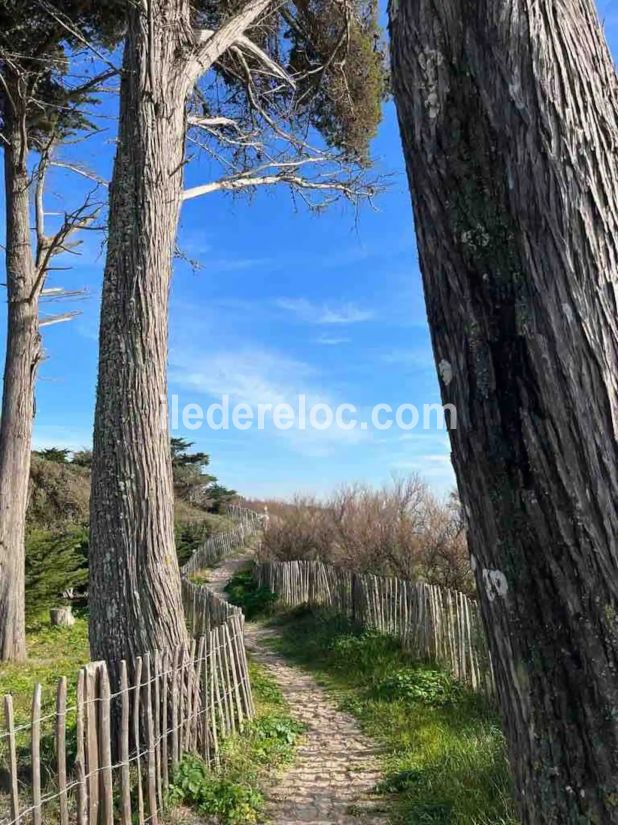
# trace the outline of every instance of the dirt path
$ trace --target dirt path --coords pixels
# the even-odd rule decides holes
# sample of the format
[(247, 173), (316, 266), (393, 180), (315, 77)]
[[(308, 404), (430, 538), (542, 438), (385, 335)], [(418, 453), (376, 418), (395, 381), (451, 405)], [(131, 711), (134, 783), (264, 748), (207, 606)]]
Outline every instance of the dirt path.
[[(267, 668), (279, 685), (290, 707), (292, 715), (306, 727), (306, 733), (298, 751), (295, 765), (282, 776), (268, 794), (267, 816), (272, 825), (386, 825), (388, 818), (380, 809), (380, 801), (371, 797), (371, 792), (381, 777), (375, 744), (362, 734), (356, 721), (350, 716), (338, 710), (334, 702), (309, 674), (288, 664), (284, 658), (269, 647), (268, 640), (276, 636), (276, 630), (249, 623), (246, 627), (246, 646), (254, 659)], [(221, 594), (226, 583), (247, 561), (247, 556), (226, 559), (209, 577), (208, 586)]]

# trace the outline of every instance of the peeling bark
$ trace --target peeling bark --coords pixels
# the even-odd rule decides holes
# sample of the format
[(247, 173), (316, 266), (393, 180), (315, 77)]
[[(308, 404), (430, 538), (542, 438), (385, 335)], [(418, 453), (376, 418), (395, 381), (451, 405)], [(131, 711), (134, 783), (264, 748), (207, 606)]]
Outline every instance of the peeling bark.
[(0, 425), (0, 660), (5, 661), (20, 661), (26, 658), (25, 617), (25, 531), (34, 408), (34, 390), (36, 370), (41, 356), (41, 345), (38, 317), (38, 302), (35, 295), (36, 273), (30, 230), (29, 176), (27, 166), (28, 149), (22, 118), (7, 111), (4, 132), (6, 140), (4, 151), (6, 221), (6, 269), (8, 308), (7, 341)]
[(449, 364), (449, 381), (441, 380), (443, 401), (457, 405), (459, 424), (451, 439), (460, 494), (469, 521), (469, 535), (523, 823), (618, 823), (618, 347), (616, 286), (618, 273), (618, 95), (615, 71), (592, 0), (561, 2), (550, 0), (401, 0), (390, 5), (393, 82), (415, 216), (420, 256), (436, 362)]

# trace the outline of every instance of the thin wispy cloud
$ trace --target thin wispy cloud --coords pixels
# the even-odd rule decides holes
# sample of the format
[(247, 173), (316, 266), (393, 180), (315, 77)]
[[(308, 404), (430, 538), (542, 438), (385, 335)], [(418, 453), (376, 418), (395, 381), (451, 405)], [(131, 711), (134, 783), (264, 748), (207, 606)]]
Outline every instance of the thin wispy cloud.
[[(178, 388), (190, 395), (181, 395), (181, 403), (203, 396), (217, 402), (224, 396), (229, 396), (232, 403), (245, 403), (256, 409), (261, 405), (289, 404), (295, 409), (300, 395), (305, 396), (308, 409), (317, 404), (326, 404), (333, 408), (338, 403), (320, 386), (319, 377), (315, 369), (302, 361), (291, 359), (279, 352), (262, 349), (248, 349), (220, 352), (200, 352), (179, 348), (172, 351), (170, 357), (170, 382), (173, 389)], [(368, 439), (370, 434), (360, 430), (343, 430), (335, 426), (325, 430), (292, 428), (285, 430), (270, 427), (258, 433), (257, 437), (284, 440), (294, 452), (314, 458), (332, 455), (341, 447), (353, 445)]]
[(308, 365), (275, 352), (257, 349), (247, 349), (230, 352), (197, 352), (181, 348), (170, 352), (170, 381), (184, 389), (215, 398), (228, 395), (233, 402), (243, 402), (253, 405), (286, 403), (296, 393), (303, 392), (308, 378), (314, 370)]
[(317, 325), (350, 325), (370, 321), (374, 316), (373, 311), (362, 308), (353, 303), (347, 303), (338, 305), (314, 303), (304, 298), (281, 298), (276, 301), (277, 307), (305, 323)]
[(336, 346), (345, 344), (350, 342), (351, 339), (346, 337), (334, 337), (330, 336), (322, 335), (314, 342), (320, 345), (327, 346)]

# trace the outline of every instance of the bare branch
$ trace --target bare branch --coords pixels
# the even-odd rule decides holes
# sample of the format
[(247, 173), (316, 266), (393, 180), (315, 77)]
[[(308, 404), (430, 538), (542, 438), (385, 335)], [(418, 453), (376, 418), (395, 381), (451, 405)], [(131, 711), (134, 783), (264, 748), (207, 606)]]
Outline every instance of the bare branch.
[(342, 175), (340, 171), (328, 171), (315, 177), (307, 177), (298, 173), (299, 167), (312, 163), (325, 163), (332, 162), (332, 158), (318, 157), (265, 165), (275, 169), (272, 173), (259, 174), (267, 167), (259, 167), (253, 170), (224, 178), (203, 185), (190, 188), (183, 193), (183, 202), (218, 191), (240, 191), (269, 185), (286, 184), (297, 190), (338, 193), (355, 202), (374, 197), (378, 190), (377, 184), (364, 181), (360, 175)]
[(272, 5), (278, 4), (276, 0), (250, 0), (241, 12), (237, 14), (225, 23), (215, 33), (211, 30), (203, 30), (195, 33), (195, 45), (186, 68), (187, 78), (191, 85), (202, 75), (206, 73), (223, 54), (244, 35), (249, 26), (256, 20)]
[(87, 289), (67, 290), (61, 287), (44, 288), (41, 293), (41, 299), (46, 301), (71, 300), (82, 300), (88, 297), (89, 293)]
[(78, 175), (93, 181), (99, 185), (104, 187), (108, 187), (108, 182), (103, 178), (91, 170), (77, 163), (57, 160), (50, 161), (50, 166), (57, 168), (61, 168), (69, 170)]
[(273, 60), (260, 48), (244, 35), (237, 38), (235, 45), (250, 53), (254, 57), (258, 59), (270, 72), (273, 75), (283, 80), (295, 90), (296, 84), (294, 80), (277, 62)]
[(101, 209), (101, 205), (92, 203), (91, 197), (93, 193), (91, 191), (80, 206), (71, 213), (66, 213), (63, 223), (54, 236), (44, 239), (44, 245), (37, 256), (37, 277), (30, 295), (30, 301), (34, 301), (41, 292), (45, 279), (51, 258), (61, 252), (70, 251), (71, 245), (67, 243), (71, 236), (78, 231), (89, 228), (96, 219)]
[(200, 127), (209, 129), (219, 127), (228, 127), (233, 128), (237, 131), (241, 131), (237, 122), (231, 118), (222, 116), (209, 118), (205, 117), (189, 116), (188, 119), (188, 125), (191, 126)]
[(82, 314), (78, 311), (64, 313), (50, 316), (42, 316), (39, 321), (39, 326), (43, 327), (65, 322), (72, 320)]

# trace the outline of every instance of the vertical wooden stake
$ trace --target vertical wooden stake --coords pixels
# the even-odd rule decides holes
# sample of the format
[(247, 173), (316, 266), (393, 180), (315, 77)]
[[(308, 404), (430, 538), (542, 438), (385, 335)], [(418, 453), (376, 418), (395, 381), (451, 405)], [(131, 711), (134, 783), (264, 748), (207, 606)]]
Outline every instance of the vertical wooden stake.
[(163, 779), (163, 786), (166, 791), (169, 784), (169, 764), (168, 760), (169, 728), (169, 723), (170, 715), (168, 711), (168, 701), (171, 695), (168, 691), (168, 684), (170, 677), (170, 658), (169, 651), (165, 651), (163, 655), (162, 666), (162, 705), (161, 709), (162, 713), (161, 722), (162, 737), (161, 742), (161, 756)]
[(122, 825), (131, 825), (131, 792), (129, 758), (130, 748), (129, 744), (130, 738), (130, 699), (126, 661), (122, 660), (120, 664), (120, 697), (121, 713), (119, 737), (119, 754), (121, 765), (121, 788), (120, 813)]
[(68, 825), (69, 820), (68, 813), (66, 761), (66, 715), (67, 681), (64, 676), (58, 681), (56, 700), (56, 746), (58, 783), (60, 814), (60, 825)]
[(86, 825), (87, 821), (87, 792), (86, 769), (84, 739), (85, 735), (85, 696), (86, 692), (85, 681), (85, 669), (81, 668), (78, 676), (77, 691), (76, 734), (77, 743), (76, 748), (76, 758), (75, 769), (78, 783), (77, 796), (77, 819), (78, 825)]
[(134, 670), (133, 722), (134, 736), (134, 743), (136, 754), (136, 774), (138, 805), (138, 821), (139, 825), (143, 825), (144, 821), (144, 802), (142, 784), (141, 761), (141, 746), (140, 727), (142, 668), (142, 657), (137, 657), (135, 661)]
[(18, 782), (16, 745), (14, 725), (14, 718), (13, 699), (11, 695), (5, 695), (4, 702), (5, 719), (8, 736), (9, 758), (10, 791), (11, 797), (11, 812), (13, 820), (19, 820), (19, 805)]
[(158, 812), (156, 790), (155, 747), (154, 728), (153, 711), (152, 706), (151, 657), (150, 653), (146, 653), (144, 657), (144, 668), (146, 687), (145, 708), (147, 745), (148, 749), (147, 764), (148, 791), (149, 809), (149, 820), (154, 825), (158, 825)]
[(109, 678), (106, 664), (102, 662), (99, 667), (99, 749), (100, 771), (100, 789), (101, 807), (99, 825), (113, 825), (114, 804), (113, 799), (112, 757), (111, 746), (111, 695)]
[(41, 825), (42, 821), (41, 808), (41, 776), (40, 753), (40, 728), (41, 706), (41, 685), (37, 683), (34, 688), (32, 706), (31, 743), (32, 773), (32, 799), (33, 815), (32, 817), (33, 825)]
[(162, 781), (161, 756), (161, 701), (160, 690), (161, 668), (161, 652), (156, 650), (154, 658), (154, 671), (153, 676), (154, 682), (153, 686), (154, 690), (154, 709), (155, 713), (154, 718), (155, 754), (156, 776), (157, 796), (159, 809), (163, 808)]

